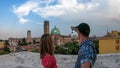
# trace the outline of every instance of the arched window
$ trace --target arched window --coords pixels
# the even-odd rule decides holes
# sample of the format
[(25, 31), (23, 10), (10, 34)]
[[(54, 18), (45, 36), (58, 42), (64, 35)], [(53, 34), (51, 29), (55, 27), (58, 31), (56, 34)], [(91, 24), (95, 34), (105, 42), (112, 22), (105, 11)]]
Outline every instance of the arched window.
[(119, 46), (116, 46), (116, 50), (119, 50)]
[(117, 39), (116, 38), (116, 43), (119, 44), (119, 40)]

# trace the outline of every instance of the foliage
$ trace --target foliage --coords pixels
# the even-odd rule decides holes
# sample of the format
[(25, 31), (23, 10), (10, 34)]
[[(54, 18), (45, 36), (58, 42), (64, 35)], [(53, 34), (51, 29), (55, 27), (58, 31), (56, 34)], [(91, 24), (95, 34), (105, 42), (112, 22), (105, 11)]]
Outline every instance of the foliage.
[(30, 41), (28, 44), (32, 44)]
[(37, 49), (33, 49), (31, 52), (39, 53), (40, 52), (39, 48), (35, 48)]
[(99, 52), (99, 40), (95, 40), (93, 41), (94, 43), (98, 54)]
[(64, 50), (62, 46), (56, 45), (55, 49), (55, 53), (58, 54), (63, 54)]
[(21, 43), (20, 41), (18, 42), (20, 46), (28, 45), (28, 43), (27, 43), (25, 38), (23, 38)]
[(5, 40), (5, 45), (9, 45), (9, 44), (8, 40)]
[(40, 43), (38, 41), (34, 40), (33, 39), (33, 44)]
[(18, 41), (18, 45), (21, 45), (21, 43), (22, 42)]
[(36, 44), (36, 42), (37, 41), (33, 40), (33, 44)]
[(21, 44), (20, 42), (20, 46), (23, 46), (28, 44), (26, 42), (22, 42)]
[(78, 52), (79, 47), (77, 43), (78, 42), (69, 42), (64, 45), (62, 46), (56, 46), (55, 49), (55, 53), (60, 54), (77, 54)]
[(10, 52), (10, 50), (5, 44), (4, 51), (9, 52)]
[(10, 52), (9, 48), (6, 46), (5, 46), (3, 50), (0, 51), (0, 55), (9, 54)]
[(5, 51), (0, 51), (0, 55), (9, 54), (11, 52)]

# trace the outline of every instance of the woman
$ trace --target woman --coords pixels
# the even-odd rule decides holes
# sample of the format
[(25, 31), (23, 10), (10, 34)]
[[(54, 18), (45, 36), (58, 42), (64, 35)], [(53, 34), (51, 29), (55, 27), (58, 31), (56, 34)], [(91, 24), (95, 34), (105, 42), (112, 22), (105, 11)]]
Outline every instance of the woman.
[(41, 63), (44, 67), (45, 68), (58, 68), (57, 64), (56, 63), (56, 59), (54, 55), (54, 48), (52, 39), (51, 35), (47, 34), (43, 34), (40, 41), (40, 53)]

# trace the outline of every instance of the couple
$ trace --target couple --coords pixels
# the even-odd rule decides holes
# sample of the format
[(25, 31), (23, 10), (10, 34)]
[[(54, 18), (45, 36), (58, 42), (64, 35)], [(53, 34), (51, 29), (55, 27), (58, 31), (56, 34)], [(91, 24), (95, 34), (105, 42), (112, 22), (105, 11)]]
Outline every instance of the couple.
[[(74, 68), (92, 68), (92, 66), (95, 62), (96, 58), (96, 51), (95, 46), (91, 39), (89, 39), (90, 28), (88, 24), (84, 23), (79, 24), (78, 26), (76, 26), (74, 30), (77, 32), (80, 42), (79, 50), (78, 52), (78, 56), (76, 61), (75, 66)], [(45, 34), (41, 37), (40, 46), (40, 53), (41, 63), (44, 67), (45, 68), (58, 68), (57, 63), (56, 65), (56, 60), (54, 54), (54, 48), (52, 39), (50, 35), (49, 34)]]

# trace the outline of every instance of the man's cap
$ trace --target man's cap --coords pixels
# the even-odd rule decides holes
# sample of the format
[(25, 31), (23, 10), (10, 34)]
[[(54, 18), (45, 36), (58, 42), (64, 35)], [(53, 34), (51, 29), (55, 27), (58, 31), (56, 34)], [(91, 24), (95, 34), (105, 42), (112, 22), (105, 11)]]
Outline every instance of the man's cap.
[(79, 25), (74, 28), (77, 28), (79, 32), (80, 31), (83, 35), (88, 36), (89, 36), (90, 30), (90, 28), (88, 24), (86, 23), (80, 23)]

